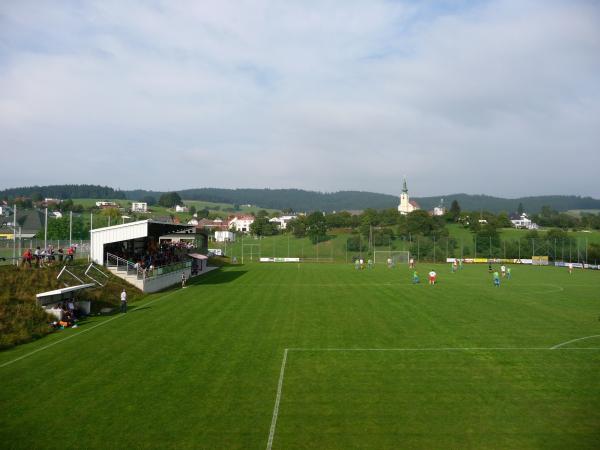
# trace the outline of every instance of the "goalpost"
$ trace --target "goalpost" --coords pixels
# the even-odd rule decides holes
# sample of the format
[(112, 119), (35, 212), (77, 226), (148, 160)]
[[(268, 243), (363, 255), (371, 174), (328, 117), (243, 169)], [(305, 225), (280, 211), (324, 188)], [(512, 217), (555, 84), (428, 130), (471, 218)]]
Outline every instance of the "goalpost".
[(242, 243), (242, 265), (244, 262), (244, 257), (248, 258), (249, 257), (251, 261), (260, 260), (261, 254), (261, 244), (252, 244)]
[(410, 252), (408, 251), (377, 250), (375, 250), (373, 254), (374, 256), (374, 264), (386, 264), (388, 261), (388, 259), (391, 259), (393, 265), (402, 264), (408, 264), (410, 256)]

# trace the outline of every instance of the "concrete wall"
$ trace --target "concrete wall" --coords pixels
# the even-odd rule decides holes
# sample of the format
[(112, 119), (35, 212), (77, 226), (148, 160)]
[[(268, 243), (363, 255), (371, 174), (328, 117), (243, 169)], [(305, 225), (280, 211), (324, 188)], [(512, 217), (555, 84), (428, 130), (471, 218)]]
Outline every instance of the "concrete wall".
[(191, 270), (190, 268), (186, 268), (178, 271), (163, 275), (157, 277), (144, 280), (144, 293), (149, 293), (156, 292), (179, 283), (181, 283), (181, 275), (183, 272), (188, 280), (190, 278)]

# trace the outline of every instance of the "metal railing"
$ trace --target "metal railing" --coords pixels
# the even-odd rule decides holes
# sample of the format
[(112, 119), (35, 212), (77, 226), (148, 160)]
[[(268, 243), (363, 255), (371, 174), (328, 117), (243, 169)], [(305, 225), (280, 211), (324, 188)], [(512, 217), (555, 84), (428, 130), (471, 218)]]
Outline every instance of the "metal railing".
[(117, 272), (124, 272), (128, 275), (136, 275), (138, 279), (142, 279), (143, 275), (135, 263), (129, 261), (116, 255), (110, 253), (106, 253), (106, 259), (105, 263), (106, 267), (111, 268), (116, 268)]
[(192, 263), (191, 261), (182, 261), (163, 266), (156, 267), (151, 270), (141, 268), (136, 264), (116, 255), (110, 253), (106, 253), (106, 257), (105, 264), (107, 268), (116, 268), (117, 272), (123, 272), (129, 275), (135, 275), (138, 280), (142, 280), (153, 279), (173, 272), (179, 270), (191, 267)]

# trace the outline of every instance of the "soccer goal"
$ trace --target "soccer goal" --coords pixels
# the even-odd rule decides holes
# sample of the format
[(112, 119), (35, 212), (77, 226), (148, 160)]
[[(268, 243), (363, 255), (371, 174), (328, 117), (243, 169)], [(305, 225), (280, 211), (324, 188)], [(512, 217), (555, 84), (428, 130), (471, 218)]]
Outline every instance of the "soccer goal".
[(389, 259), (393, 265), (404, 264), (408, 264), (410, 255), (410, 251), (402, 251), (380, 250), (374, 250), (374, 264), (387, 264)]

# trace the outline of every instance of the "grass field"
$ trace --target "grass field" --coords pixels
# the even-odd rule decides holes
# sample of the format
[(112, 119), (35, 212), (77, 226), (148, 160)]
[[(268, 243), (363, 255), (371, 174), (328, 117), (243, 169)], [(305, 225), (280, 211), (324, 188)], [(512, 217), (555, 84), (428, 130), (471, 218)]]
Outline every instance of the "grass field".
[[(132, 306), (128, 314), (93, 318), (77, 329), (60, 332), (0, 354), (0, 439), (4, 446), (18, 448), (140, 448), (265, 449), (272, 449), (509, 448), (592, 449), (600, 444), (600, 272), (577, 271), (572, 275), (559, 268), (514, 266), (512, 280), (503, 281), (501, 288), (493, 288), (486, 266), (470, 266), (453, 275), (447, 265), (438, 265), (439, 285), (411, 285), (407, 267), (358, 271), (348, 264), (243, 265), (226, 267), (203, 276), (187, 288), (155, 294)], [(433, 266), (421, 265), (421, 278)]]

